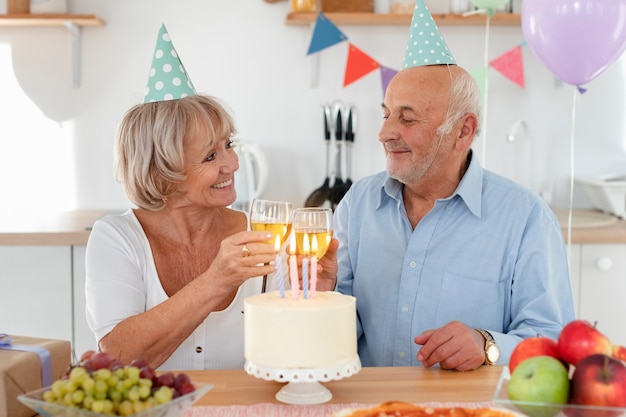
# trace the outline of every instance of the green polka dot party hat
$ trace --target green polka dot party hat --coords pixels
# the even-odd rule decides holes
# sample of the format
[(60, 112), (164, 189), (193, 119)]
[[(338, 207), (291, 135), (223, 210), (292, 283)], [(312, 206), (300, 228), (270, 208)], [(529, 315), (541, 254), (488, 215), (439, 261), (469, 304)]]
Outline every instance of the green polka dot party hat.
[(197, 93), (175, 49), (169, 34), (163, 23), (160, 28), (149, 74), (149, 77), (144, 96), (144, 103), (155, 102), (180, 99)]
[(449, 64), (456, 65), (456, 63), (429, 10), (422, 0), (416, 0), (411, 23), (408, 42), (406, 47), (403, 67), (407, 68), (421, 66), (432, 65)]

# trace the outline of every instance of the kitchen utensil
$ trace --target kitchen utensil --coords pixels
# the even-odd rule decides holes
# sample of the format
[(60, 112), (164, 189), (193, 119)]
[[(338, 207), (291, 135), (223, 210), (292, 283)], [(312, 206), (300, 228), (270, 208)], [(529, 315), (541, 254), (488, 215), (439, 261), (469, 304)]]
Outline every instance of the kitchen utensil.
[(353, 175), (352, 168), (353, 170), (353, 148), (356, 126), (356, 117), (355, 110), (354, 106), (348, 106), (347, 111), (346, 134), (345, 133), (346, 155), (346, 160), (345, 171), (346, 175), (345, 182), (348, 189), (352, 186), (352, 182), (351, 176)]
[(335, 183), (333, 184), (330, 197), (331, 207), (334, 210), (345, 194), (349, 187), (344, 180), (345, 176), (345, 167), (346, 143), (344, 139), (345, 126), (344, 125), (344, 118), (342, 114), (342, 103), (337, 102), (334, 107), (334, 127), (336, 146), (336, 161), (337, 173)]
[(325, 104), (323, 107), (324, 113), (324, 139), (326, 143), (326, 176), (322, 185), (310, 194), (305, 201), (305, 207), (316, 207), (321, 206), (329, 199), (331, 192), (331, 178), (330, 157), (331, 123), (331, 110), (329, 105)]

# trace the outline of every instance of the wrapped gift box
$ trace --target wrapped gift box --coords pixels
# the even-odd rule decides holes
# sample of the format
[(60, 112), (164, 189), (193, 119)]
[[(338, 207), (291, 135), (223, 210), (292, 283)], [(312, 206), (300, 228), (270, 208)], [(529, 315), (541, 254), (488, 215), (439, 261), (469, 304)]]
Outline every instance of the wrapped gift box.
[[(37, 338), (21, 336), (12, 336), (0, 335), (0, 417), (32, 417), (37, 413), (24, 405), (18, 400), (17, 396), (43, 387), (42, 380), (49, 378), (54, 381), (62, 377), (71, 363), (71, 346), (70, 341)], [(42, 359), (44, 363), (44, 368), (42, 368)], [(45, 366), (48, 359), (49, 363)]]

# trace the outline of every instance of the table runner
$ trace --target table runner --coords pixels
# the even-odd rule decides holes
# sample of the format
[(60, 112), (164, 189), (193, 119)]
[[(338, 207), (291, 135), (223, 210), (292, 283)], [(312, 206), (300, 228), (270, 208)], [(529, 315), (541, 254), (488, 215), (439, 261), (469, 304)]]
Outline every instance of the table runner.
[[(347, 408), (370, 408), (377, 404), (362, 404), (358, 403), (340, 404), (293, 405), (268, 403), (257, 404), (245, 406), (241, 405), (225, 406), (200, 406), (192, 407), (185, 412), (182, 417), (289, 417), (329, 417), (334, 413)], [(453, 407), (458, 406), (470, 408), (495, 407), (497, 405), (493, 402), (457, 403), (448, 402), (444, 403), (438, 402), (432, 402), (428, 403), (421, 403), (419, 405), (435, 407)]]

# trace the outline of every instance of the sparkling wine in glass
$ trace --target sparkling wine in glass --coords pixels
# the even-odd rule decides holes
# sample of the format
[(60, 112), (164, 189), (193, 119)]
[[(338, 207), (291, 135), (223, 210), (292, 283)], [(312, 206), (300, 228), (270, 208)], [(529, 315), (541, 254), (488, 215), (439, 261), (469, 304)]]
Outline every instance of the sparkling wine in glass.
[[(292, 227), (292, 218), (293, 210), (291, 202), (283, 202), (258, 199), (254, 199), (251, 207), (250, 216), (250, 229), (253, 231), (269, 231), (273, 236), (277, 235), (281, 237), (281, 245), (284, 245), (288, 237)], [(274, 243), (274, 236), (268, 242), (269, 243)]]
[(314, 256), (319, 259), (324, 256), (331, 242), (333, 235), (333, 214), (332, 209), (317, 207), (315, 208), (299, 208), (294, 211), (293, 228), (295, 232), (297, 253)]
[[(251, 206), (250, 215), (250, 229), (253, 231), (267, 231), (272, 233), (272, 238), (268, 239), (268, 243), (274, 243), (276, 235), (280, 236), (281, 246), (284, 245), (291, 231), (292, 223), (293, 208), (292, 203), (258, 199), (254, 199)], [(265, 293), (267, 284), (267, 275), (263, 276), (262, 292)]]

